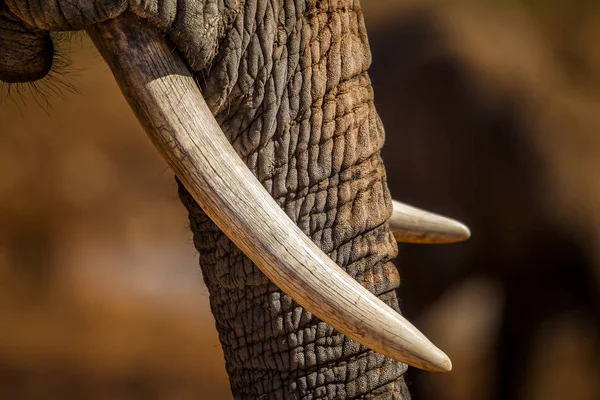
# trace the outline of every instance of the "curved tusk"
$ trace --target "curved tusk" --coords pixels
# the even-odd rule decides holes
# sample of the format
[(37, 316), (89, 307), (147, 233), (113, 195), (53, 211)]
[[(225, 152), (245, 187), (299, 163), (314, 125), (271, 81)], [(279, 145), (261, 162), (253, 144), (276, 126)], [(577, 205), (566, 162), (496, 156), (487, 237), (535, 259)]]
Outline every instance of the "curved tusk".
[(397, 242), (427, 244), (440, 244), (460, 242), (466, 240), (470, 237), (471, 233), (467, 226), (456, 220), (433, 213), (393, 200), (393, 213), (389, 221), (390, 228)]
[(170, 48), (162, 35), (146, 22), (127, 13), (116, 19), (90, 27), (88, 33), (111, 69), (122, 91), (139, 120), (158, 149), (201, 207), (225, 234), (282, 290), (313, 314), (356, 341), (380, 353), (419, 368), (434, 371), (451, 371), (451, 363), (448, 357), (406, 320), (348, 275), (322, 252), (287, 216), (261, 185), (235, 152), (208, 108), (190, 72), (177, 53)]

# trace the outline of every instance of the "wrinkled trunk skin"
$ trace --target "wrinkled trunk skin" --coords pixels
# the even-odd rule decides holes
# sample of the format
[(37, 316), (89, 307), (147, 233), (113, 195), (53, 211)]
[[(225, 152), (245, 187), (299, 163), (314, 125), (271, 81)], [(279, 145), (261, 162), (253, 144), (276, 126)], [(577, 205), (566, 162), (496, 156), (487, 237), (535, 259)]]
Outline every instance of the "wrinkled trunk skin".
[[(198, 78), (205, 97), (225, 133), (242, 159), (292, 220), (335, 261), (351, 275), (397, 311), (399, 306), (395, 290), (399, 284), (399, 274), (391, 262), (397, 253), (397, 247), (386, 222), (391, 213), (391, 202), (380, 152), (384, 139), (383, 128), (374, 106), (372, 89), (367, 72), (371, 59), (362, 14), (357, 1), (273, 1), (246, 2), (219, 44), (218, 55), (210, 69)], [(188, 210), (194, 237), (225, 357), (234, 397), (241, 399), (409, 399), (402, 376), (407, 366), (370, 351), (342, 335), (304, 310), (268, 280), (257, 268), (209, 219), (181, 186), (180, 197)]]

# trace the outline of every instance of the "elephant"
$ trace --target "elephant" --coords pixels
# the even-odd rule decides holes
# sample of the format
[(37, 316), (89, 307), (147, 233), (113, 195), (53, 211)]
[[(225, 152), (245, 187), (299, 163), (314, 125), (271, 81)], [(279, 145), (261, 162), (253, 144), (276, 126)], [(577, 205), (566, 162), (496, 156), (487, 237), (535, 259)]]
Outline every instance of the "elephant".
[(468, 238), (469, 230), (461, 223), (393, 201), (387, 188), (385, 168), (379, 153), (384, 141), (383, 127), (376, 110), (368, 69), (372, 60), (359, 1), (341, 0), (282, 1), (270, 0), (181, 1), (96, 0), (54, 1), (0, 0), (0, 80), (12, 85), (39, 80), (52, 73), (55, 49), (50, 32), (86, 30), (111, 68), (129, 104), (161, 153), (177, 173), (180, 199), (189, 212), (190, 224), (223, 350), (234, 398), (337, 399), (363, 398), (406, 399), (410, 397), (404, 378), (407, 364), (432, 371), (450, 371), (451, 361), (400, 314), (397, 290), (401, 279), (392, 261), (397, 255), (396, 241), (423, 243), (455, 242)]

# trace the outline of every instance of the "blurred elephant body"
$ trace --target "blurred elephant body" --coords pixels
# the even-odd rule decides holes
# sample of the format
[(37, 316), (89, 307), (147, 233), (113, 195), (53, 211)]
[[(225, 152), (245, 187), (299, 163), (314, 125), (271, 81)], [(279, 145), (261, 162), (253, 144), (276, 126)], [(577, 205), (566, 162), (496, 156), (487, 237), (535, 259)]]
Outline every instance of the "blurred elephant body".
[[(597, 343), (600, 324), (600, 298), (597, 284), (598, 262), (594, 260), (595, 243), (593, 210), (598, 198), (561, 193), (564, 185), (556, 180), (554, 169), (575, 170), (573, 166), (555, 154), (573, 151), (564, 145), (552, 147), (547, 144), (562, 138), (569, 144), (580, 141), (588, 144), (588, 151), (597, 156), (596, 125), (588, 129), (578, 124), (570, 109), (561, 104), (563, 92), (553, 88), (552, 69), (557, 63), (546, 55), (533, 26), (518, 9), (507, 16), (495, 9), (445, 9), (422, 6), (398, 16), (389, 25), (381, 24), (370, 30), (374, 64), (372, 72), (380, 113), (386, 125), (387, 139), (382, 158), (395, 161), (387, 166), (391, 191), (401, 190), (411, 201), (464, 219), (476, 234), (469, 242), (458, 246), (427, 248), (411, 245), (402, 249), (402, 274), (407, 284), (401, 293), (407, 305), (405, 312), (410, 318), (419, 318), (444, 296), (447, 290), (475, 277), (496, 283), (504, 299), (497, 330), (487, 350), (492, 358), (485, 360), (485, 365), (494, 375), (486, 378), (492, 383), (485, 393), (470, 393), (468, 397), (508, 399), (528, 398), (538, 348), (545, 329), (560, 337), (561, 332), (552, 331), (552, 322), (566, 317), (589, 324), (584, 335)], [(588, 175), (564, 174), (577, 185), (593, 185), (599, 163), (588, 162)], [(461, 398), (447, 394), (431, 392), (415, 378), (414, 397), (427, 393), (436, 398)], [(472, 380), (473, 366), (463, 365), (453, 373), (453, 379), (464, 382)], [(565, 211), (563, 197), (575, 197), (576, 210), (585, 210), (586, 220), (579, 220), (573, 210)], [(512, 24), (514, 38), (507, 38), (506, 27)], [(561, 385), (564, 394), (573, 392), (568, 385)], [(462, 343), (453, 353), (469, 348)]]
[[(168, 35), (195, 73), (208, 104), (235, 150), (291, 219), (341, 267), (398, 312), (397, 290), (400, 276), (391, 261), (397, 254), (397, 246), (386, 222), (391, 214), (391, 202), (380, 152), (385, 135), (373, 102), (373, 93), (367, 71), (371, 59), (361, 10), (357, 1), (292, 1), (158, 2), (88, 1), (40, 3), (21, 0), (4, 0), (0, 28), (24, 22), (17, 41), (3, 38), (8, 47), (25, 42), (33, 60), (28, 76), (20, 77), (14, 68), (19, 59), (4, 59), (0, 65), (6, 80), (19, 81), (45, 73), (51, 60), (46, 30), (73, 30), (117, 16), (128, 9), (148, 19)], [(273, 285), (204, 213), (181, 185), (179, 195), (189, 211), (194, 238), (224, 352), (235, 398), (343, 399), (358, 398), (410, 398), (402, 376), (407, 366), (369, 350), (341, 334), (306, 311)]]

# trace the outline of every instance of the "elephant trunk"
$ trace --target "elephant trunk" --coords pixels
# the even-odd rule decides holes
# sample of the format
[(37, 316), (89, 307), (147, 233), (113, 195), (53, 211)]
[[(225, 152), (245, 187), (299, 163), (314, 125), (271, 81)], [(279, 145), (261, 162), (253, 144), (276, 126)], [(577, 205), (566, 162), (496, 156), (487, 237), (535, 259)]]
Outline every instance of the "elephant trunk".
[[(208, 103), (233, 147), (264, 187), (304, 233), (352, 277), (394, 309), (399, 312), (395, 289), (399, 286), (399, 274), (391, 262), (398, 252), (387, 222), (392, 212), (391, 199), (386, 184), (385, 169), (379, 154), (384, 140), (384, 132), (373, 102), (373, 93), (367, 70), (370, 64), (370, 55), (361, 11), (347, 6), (332, 6), (325, 10), (256, 10), (254, 30), (248, 31), (249, 22), (242, 17), (220, 45), (232, 51), (221, 51), (210, 73), (199, 80)], [(188, 210), (205, 282), (210, 292), (211, 305), (222, 345), (235, 398), (345, 399), (369, 395), (373, 398), (409, 398), (402, 376), (407, 366), (362, 347), (312, 315), (275, 286), (218, 228), (181, 185), (180, 196)]]

